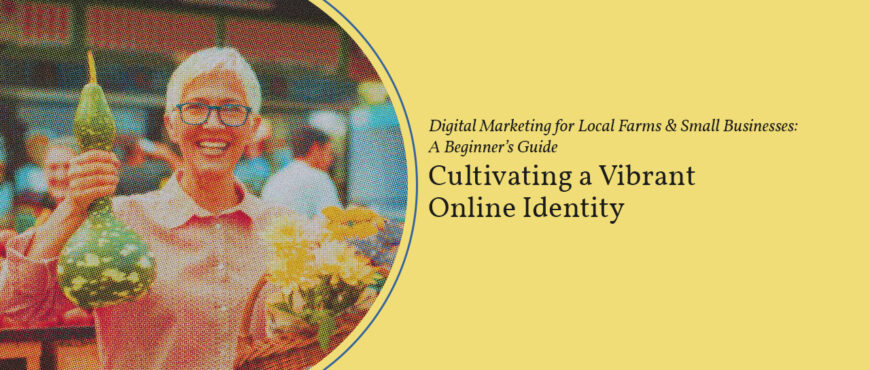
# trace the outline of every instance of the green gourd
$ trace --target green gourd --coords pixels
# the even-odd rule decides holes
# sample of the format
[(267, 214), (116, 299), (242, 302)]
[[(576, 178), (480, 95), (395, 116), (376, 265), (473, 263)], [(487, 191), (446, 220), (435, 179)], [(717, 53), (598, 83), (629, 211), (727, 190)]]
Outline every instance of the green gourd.
[[(96, 199), (89, 207), (87, 219), (68, 241), (59, 255), (57, 269), (58, 282), (61, 289), (71, 302), (82, 308), (91, 309), (136, 300), (148, 292), (154, 280), (156, 270), (152, 253), (139, 234), (112, 215), (112, 206), (110, 197)], [(93, 149), (111, 151), (115, 133), (115, 123), (102, 89), (97, 83), (93, 54), (88, 50), (88, 61), (91, 81), (83, 87), (74, 121), (74, 132), (83, 152)]]

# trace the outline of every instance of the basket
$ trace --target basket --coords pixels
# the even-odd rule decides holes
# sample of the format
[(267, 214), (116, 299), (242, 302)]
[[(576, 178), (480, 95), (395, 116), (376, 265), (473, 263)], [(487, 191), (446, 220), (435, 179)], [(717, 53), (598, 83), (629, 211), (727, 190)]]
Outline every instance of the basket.
[(322, 350), (316, 338), (317, 329), (313, 326), (291, 334), (282, 334), (272, 338), (266, 338), (254, 341), (250, 333), (251, 322), (255, 304), (267, 280), (265, 274), (258, 281), (248, 298), (243, 313), (234, 365), (234, 369), (255, 370), (275, 369), (302, 370), (314, 366), (323, 359), (343, 341), (354, 329), (364, 316), (366, 312), (343, 314), (337, 318), (338, 328), (331, 338), (327, 351)]

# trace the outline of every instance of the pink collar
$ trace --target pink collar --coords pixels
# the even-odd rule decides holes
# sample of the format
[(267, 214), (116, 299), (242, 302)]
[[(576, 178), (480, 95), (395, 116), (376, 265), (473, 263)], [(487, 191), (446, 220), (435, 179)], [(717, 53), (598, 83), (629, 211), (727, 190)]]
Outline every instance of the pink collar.
[(184, 224), (193, 217), (205, 218), (230, 214), (240, 212), (252, 220), (266, 209), (265, 203), (248, 191), (237, 178), (233, 183), (237, 193), (242, 194), (242, 199), (240, 203), (233, 207), (224, 211), (219, 215), (215, 215), (198, 205), (181, 187), (178, 181), (178, 172), (176, 171), (161, 189), (152, 194), (154, 202), (145, 206), (145, 211), (152, 220), (166, 228), (175, 228)]

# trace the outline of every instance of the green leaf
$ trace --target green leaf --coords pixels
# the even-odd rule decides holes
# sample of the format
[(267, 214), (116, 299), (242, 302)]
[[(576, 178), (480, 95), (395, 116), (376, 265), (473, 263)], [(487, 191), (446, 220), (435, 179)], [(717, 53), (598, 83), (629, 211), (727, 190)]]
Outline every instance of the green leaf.
[(290, 305), (286, 302), (281, 302), (277, 303), (274, 303), (270, 305), (277, 310), (287, 313), (292, 314), (294, 313)]
[(330, 315), (325, 315), (320, 321), (318, 328), (317, 338), (321, 348), (325, 353), (328, 349), (331, 336), (337, 331), (337, 325), (335, 319)]

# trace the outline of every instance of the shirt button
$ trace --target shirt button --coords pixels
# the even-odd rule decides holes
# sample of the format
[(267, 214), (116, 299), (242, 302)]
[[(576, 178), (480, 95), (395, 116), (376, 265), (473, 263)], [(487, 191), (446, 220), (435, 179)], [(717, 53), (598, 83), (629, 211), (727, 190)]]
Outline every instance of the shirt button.
[(227, 351), (223, 349), (221, 350), (220, 351), (220, 356), (226, 356), (227, 352)]
[(228, 310), (228, 307), (224, 305), (219, 307), (220, 311), (225, 312), (229, 311)]
[(221, 228), (221, 224), (219, 223), (215, 223), (214, 228), (220, 230)]
[(218, 271), (222, 271), (225, 270), (226, 267), (224, 263), (222, 262), (220, 262), (216, 267), (216, 268)]

